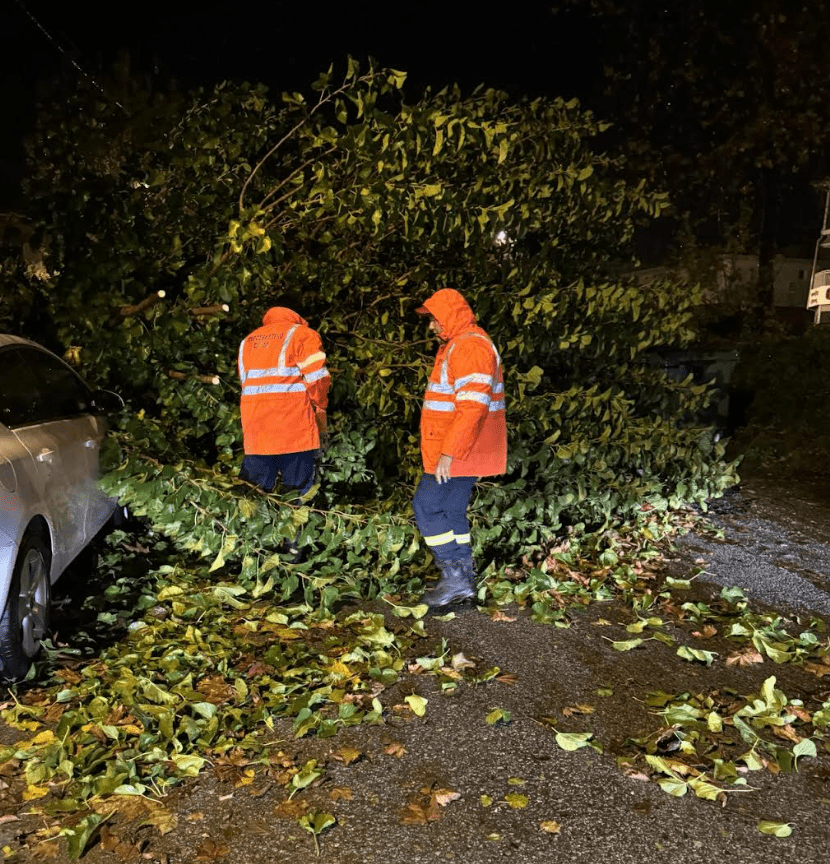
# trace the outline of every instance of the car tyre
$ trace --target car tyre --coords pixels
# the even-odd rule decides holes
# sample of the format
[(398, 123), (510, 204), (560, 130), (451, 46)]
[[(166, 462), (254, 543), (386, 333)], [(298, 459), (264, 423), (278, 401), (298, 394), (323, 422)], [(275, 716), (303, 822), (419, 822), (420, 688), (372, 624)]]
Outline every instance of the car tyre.
[(48, 545), (38, 532), (30, 532), (25, 535), (19, 551), (12, 576), (6, 606), (0, 619), (0, 674), (6, 681), (16, 681), (25, 677), (49, 630), (51, 599), (51, 586), (50, 575), (51, 553)]

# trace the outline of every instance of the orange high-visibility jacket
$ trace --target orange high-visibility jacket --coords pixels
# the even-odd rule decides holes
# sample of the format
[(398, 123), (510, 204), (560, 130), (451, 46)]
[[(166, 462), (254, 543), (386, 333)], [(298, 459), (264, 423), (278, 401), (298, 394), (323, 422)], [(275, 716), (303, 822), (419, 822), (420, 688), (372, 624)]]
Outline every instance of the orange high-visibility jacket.
[(242, 388), (241, 407), (244, 453), (258, 455), (276, 455), (317, 449), (320, 444), (315, 412), (326, 410), (330, 380), (320, 337), (301, 316), (286, 307), (275, 307), (268, 310), (263, 319), (264, 326), (256, 330), (241, 342), (238, 357), (238, 368)]
[(453, 289), (441, 289), (432, 295), (422, 307), (436, 319), (442, 328), (439, 337), (446, 341), (438, 351), (426, 392), (421, 415), (421, 447), (424, 470), (432, 474), (441, 455), (452, 456), (450, 474), (455, 477), (488, 476), (504, 473), (506, 469), (507, 441), (503, 377), (501, 359), (490, 338), (476, 323), (472, 310), (459, 292)]

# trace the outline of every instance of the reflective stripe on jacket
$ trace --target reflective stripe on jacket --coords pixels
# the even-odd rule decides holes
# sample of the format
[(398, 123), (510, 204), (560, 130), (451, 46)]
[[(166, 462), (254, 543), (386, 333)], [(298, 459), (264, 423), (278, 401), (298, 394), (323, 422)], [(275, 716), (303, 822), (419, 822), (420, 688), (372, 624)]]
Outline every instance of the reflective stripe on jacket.
[(298, 314), (284, 307), (275, 307), (268, 310), (263, 320), (264, 326), (256, 330), (241, 342), (238, 358), (239, 375), (242, 388), (241, 406), (244, 452), (250, 455), (273, 455), (311, 450), (319, 448), (319, 432), (314, 412), (326, 409), (330, 380), (320, 337)]
[(441, 455), (453, 456), (450, 468), (451, 476), (488, 476), (505, 473), (507, 445), (504, 386), (501, 358), (487, 334), (477, 326), (471, 309), (461, 295), (453, 289), (441, 289), (423, 304), (442, 326), (440, 337), (447, 342), (439, 349), (426, 391), (421, 416), (421, 446), (424, 470), (432, 474)]

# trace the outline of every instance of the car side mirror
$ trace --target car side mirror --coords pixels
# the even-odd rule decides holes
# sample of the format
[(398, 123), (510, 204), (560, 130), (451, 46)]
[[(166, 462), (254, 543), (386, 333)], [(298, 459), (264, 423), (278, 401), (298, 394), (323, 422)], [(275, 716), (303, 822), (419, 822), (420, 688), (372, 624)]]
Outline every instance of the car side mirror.
[(94, 392), (92, 396), (92, 405), (96, 413), (109, 414), (119, 413), (125, 406), (124, 400), (116, 393), (112, 391), (104, 389), (99, 389)]

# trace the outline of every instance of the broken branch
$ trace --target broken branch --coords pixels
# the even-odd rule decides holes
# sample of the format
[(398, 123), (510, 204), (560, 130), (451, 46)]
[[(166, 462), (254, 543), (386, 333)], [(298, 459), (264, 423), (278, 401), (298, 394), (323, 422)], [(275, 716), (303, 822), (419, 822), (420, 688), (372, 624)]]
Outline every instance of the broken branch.
[(119, 310), (119, 314), (123, 317), (129, 317), (138, 314), (154, 305), (166, 296), (166, 293), (163, 289), (153, 293), (138, 303), (133, 305), (124, 306)]
[(216, 375), (190, 374), (174, 370), (168, 370), (167, 375), (172, 379), (185, 381), (186, 380), (197, 380), (204, 384), (217, 385), (220, 383), (220, 378)]
[(228, 304), (216, 304), (211, 306), (199, 307), (195, 307), (189, 310), (190, 314), (196, 316), (209, 316), (229, 312), (230, 308)]

